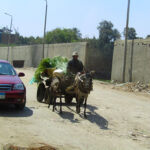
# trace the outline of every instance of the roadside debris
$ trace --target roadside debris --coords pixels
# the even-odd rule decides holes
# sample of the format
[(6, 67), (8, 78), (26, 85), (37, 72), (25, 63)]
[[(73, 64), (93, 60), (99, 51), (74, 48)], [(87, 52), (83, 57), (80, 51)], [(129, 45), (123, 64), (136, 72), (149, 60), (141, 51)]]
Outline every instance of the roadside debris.
[(144, 92), (150, 94), (150, 84), (145, 84), (139, 81), (138, 82), (134, 82), (120, 83), (120, 84), (112, 82), (114, 86), (113, 85), (113, 89), (120, 89), (131, 92)]

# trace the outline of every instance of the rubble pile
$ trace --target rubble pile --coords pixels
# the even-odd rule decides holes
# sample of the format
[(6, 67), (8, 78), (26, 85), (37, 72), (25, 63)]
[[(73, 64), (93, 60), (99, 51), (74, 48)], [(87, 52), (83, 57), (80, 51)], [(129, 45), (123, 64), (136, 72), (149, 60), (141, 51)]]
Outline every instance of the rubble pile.
[(150, 94), (150, 84), (145, 84), (139, 81), (137, 82), (129, 82), (120, 84), (116, 83), (114, 83), (114, 85), (113, 89), (122, 89), (126, 91), (133, 92), (145, 92)]

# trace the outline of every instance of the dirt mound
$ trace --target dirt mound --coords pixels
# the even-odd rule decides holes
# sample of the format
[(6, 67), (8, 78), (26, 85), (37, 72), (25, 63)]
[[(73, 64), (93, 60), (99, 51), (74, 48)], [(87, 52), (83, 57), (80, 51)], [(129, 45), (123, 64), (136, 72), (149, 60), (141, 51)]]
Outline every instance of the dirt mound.
[(55, 150), (57, 149), (53, 147), (48, 145), (39, 147), (27, 147), (29, 148), (25, 147), (21, 147), (12, 145), (7, 144), (9, 145), (4, 146), (3, 149), (4, 150)]

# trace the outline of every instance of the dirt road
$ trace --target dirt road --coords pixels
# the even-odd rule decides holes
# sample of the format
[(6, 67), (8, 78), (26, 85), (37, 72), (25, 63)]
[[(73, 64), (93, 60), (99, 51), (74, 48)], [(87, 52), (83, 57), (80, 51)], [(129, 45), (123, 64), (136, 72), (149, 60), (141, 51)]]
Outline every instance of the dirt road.
[(111, 85), (100, 84), (99, 82), (95, 81), (94, 84), (94, 90), (89, 97), (88, 100), (87, 119), (83, 119), (83, 108), (80, 116), (75, 113), (75, 106), (68, 107), (64, 106), (62, 115), (56, 112), (52, 112), (52, 108), (48, 109), (46, 104), (38, 103), (36, 100), (36, 92), (37, 88), (36, 84), (32, 85), (29, 85), (29, 81), (33, 75), (34, 72), (33, 69), (17, 69), (18, 72), (21, 71), (25, 72), (26, 76), (22, 78), (26, 86), (27, 90), (27, 102), (26, 107), (24, 111), (18, 111), (13, 107), (0, 108), (0, 147), (8, 143), (21, 146), (37, 146), (43, 144), (48, 144), (53, 146), (61, 150), (136, 150), (150, 150), (150, 96), (146, 95), (124, 92), (111, 89)]

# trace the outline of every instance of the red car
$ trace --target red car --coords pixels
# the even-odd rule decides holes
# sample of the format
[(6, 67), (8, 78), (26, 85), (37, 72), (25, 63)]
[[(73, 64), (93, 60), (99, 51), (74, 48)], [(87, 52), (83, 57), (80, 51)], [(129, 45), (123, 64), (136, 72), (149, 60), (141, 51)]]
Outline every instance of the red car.
[(0, 104), (15, 104), (16, 107), (21, 110), (24, 109), (26, 102), (26, 89), (23, 83), (19, 77), (21, 77), (25, 76), (25, 74), (21, 72), (18, 75), (12, 65), (7, 61), (3, 60), (0, 60)]

